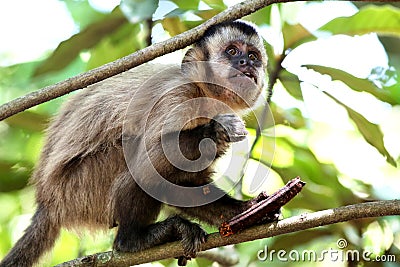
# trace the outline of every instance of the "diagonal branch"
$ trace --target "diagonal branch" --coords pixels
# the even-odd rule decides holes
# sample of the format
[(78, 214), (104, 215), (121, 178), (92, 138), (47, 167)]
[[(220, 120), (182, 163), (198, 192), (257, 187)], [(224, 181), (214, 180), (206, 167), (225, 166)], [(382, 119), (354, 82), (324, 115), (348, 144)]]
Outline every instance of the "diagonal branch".
[[(0, 106), (0, 121), (27, 109), (48, 101), (103, 80), (142, 64), (158, 57), (175, 51), (183, 48), (197, 41), (203, 34), (207, 28), (215, 24), (225, 21), (238, 19), (274, 3), (279, 3), (305, 1), (306, 0), (249, 0), (237, 4), (216, 15), (202, 24), (165, 41), (154, 44), (141, 50), (135, 52), (127, 56), (73, 77), (17, 98)], [(354, 0), (361, 2), (385, 2), (385, 0)]]
[[(256, 226), (242, 231), (240, 233), (223, 238), (217, 233), (210, 234), (206, 243), (203, 244), (202, 250), (206, 250), (217, 247), (245, 242), (279, 235), (331, 224), (364, 218), (394, 215), (400, 215), (400, 200), (389, 200), (385, 201), (379, 201), (357, 204), (300, 215), (285, 219), (275, 223)], [(99, 267), (128, 266), (150, 262), (180, 256), (184, 253), (180, 242), (174, 242), (152, 248), (144, 251), (133, 253), (118, 253), (110, 251), (87, 256), (57, 265), (56, 267), (66, 267), (70, 266), (83, 267)]]
[(167, 40), (150, 46), (122, 58), (55, 84), (33, 92), (15, 99), (0, 106), (0, 121), (15, 114), (37, 105), (56, 98), (71, 92), (88, 86), (125, 71), (163, 55), (170, 53), (183, 48), (197, 41), (202, 36), (206, 29), (215, 24), (225, 21), (237, 19), (250, 14), (264, 7), (274, 3), (287, 2), (292, 2), (296, 0), (252, 0), (237, 4), (216, 15), (202, 24), (185, 32)]

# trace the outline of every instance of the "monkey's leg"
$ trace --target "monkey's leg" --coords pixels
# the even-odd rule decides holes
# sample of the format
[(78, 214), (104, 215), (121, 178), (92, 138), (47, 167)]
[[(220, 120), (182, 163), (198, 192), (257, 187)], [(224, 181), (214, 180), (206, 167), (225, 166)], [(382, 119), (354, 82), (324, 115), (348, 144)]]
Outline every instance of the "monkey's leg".
[(205, 242), (206, 232), (197, 224), (191, 222), (176, 215), (163, 221), (148, 225), (148, 226), (131, 224), (138, 221), (132, 222), (128, 225), (124, 223), (119, 225), (118, 233), (114, 242), (114, 248), (119, 251), (130, 252), (140, 251), (151, 247), (173, 241), (181, 240), (184, 251), (184, 257), (194, 257), (200, 250), (201, 244)]
[(119, 251), (132, 252), (143, 250), (164, 243), (177, 240), (182, 240), (182, 244), (184, 248), (185, 256), (193, 258), (200, 249), (200, 244), (205, 242), (206, 233), (200, 226), (178, 216), (171, 217), (161, 222), (154, 223), (161, 208), (161, 203), (145, 193), (134, 181), (129, 172), (118, 177), (118, 185), (113, 188), (113, 194), (114, 200), (112, 204), (113, 212), (113, 218), (118, 224), (118, 231), (114, 243), (114, 248)]

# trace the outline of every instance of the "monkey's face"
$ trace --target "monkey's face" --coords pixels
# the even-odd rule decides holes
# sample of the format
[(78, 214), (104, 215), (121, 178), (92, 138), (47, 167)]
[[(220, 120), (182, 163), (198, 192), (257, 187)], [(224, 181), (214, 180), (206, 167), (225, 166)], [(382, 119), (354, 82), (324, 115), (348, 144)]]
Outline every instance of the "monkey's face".
[(205, 96), (216, 99), (223, 102), (231, 108), (236, 111), (249, 108), (254, 105), (260, 94), (264, 85), (264, 76), (265, 76), (261, 53), (253, 45), (238, 41), (233, 42), (229, 42), (218, 49), (208, 49), (209, 61), (196, 61), (188, 63), (189, 67), (184, 67), (186, 70), (191, 69), (189, 73), (191, 80), (195, 81), (197, 85), (201, 88)]
[(253, 45), (238, 41), (225, 44), (221, 49), (211, 56), (212, 60), (209, 61), (210, 68), (206, 75), (212, 76), (215, 85), (207, 88), (213, 92), (214, 92), (214, 96), (229, 105), (234, 109), (244, 109), (252, 106), (255, 102), (260, 94), (264, 84), (264, 71), (260, 52)]
[(240, 21), (238, 21), (215, 26), (208, 30), (200, 42), (187, 52), (184, 62), (189, 62), (194, 64), (189, 73), (191, 77), (198, 81), (207, 81), (202, 83), (197, 83), (207, 97), (211, 97), (222, 101), (235, 110), (245, 109), (251, 107), (255, 103), (263, 88), (265, 80), (265, 75), (266, 57), (264, 48), (260, 37), (252, 26)]
[(237, 42), (229, 45), (222, 54), (221, 58), (225, 58), (226, 64), (231, 65), (235, 69), (239, 71), (239, 74), (234, 71), (229, 75), (228, 79), (237, 79), (242, 80), (242, 78), (247, 77), (251, 79), (254, 83), (260, 87), (263, 85), (258, 83), (261, 81), (259, 72), (262, 71), (262, 65), (260, 52), (255, 48), (246, 44), (241, 43)]

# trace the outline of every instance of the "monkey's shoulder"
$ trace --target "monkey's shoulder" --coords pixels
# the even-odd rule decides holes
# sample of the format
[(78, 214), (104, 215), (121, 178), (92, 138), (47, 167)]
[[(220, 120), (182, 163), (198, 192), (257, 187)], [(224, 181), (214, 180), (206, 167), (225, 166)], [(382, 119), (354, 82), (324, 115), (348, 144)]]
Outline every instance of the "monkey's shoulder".
[[(70, 97), (53, 119), (47, 131), (54, 143), (64, 147), (69, 146), (86, 150), (91, 150), (98, 144), (112, 142), (120, 137), (124, 123), (126, 122), (126, 115), (128, 111), (132, 116), (130, 121), (131, 125), (140, 125), (144, 115), (155, 105), (155, 101), (164, 103), (169, 101), (173, 98), (179, 98), (179, 92), (170, 93), (172, 87), (178, 86), (179, 82), (173, 82), (179, 80), (180, 70), (180, 65), (170, 65), (156, 64), (148, 63), (140, 66), (90, 86), (77, 93)], [(86, 144), (92, 144), (93, 148), (81, 148)], [(162, 104), (163, 108), (167, 109), (170, 105)], [(163, 110), (158, 113), (162, 114)]]

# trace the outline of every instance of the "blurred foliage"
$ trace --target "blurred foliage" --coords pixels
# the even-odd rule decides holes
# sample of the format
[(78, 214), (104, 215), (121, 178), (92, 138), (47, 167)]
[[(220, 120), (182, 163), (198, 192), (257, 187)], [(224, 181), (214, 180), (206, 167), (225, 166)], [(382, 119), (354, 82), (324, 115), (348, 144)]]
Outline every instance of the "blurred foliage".
[[(284, 217), (365, 201), (400, 197), (399, 169), (395, 167), (399, 162), (400, 148), (389, 136), (399, 136), (400, 102), (400, 38), (400, 8), (394, 4), (360, 5), (360, 9), (352, 16), (335, 18), (315, 30), (310, 30), (296, 20), (299, 12), (310, 4), (302, 3), (297, 5), (281, 4), (267, 7), (243, 18), (257, 24), (264, 31), (275, 32), (279, 42), (265, 43), (269, 59), (269, 70), (272, 79), (276, 79), (274, 91), (290, 100), (291, 106), (283, 105), (276, 95), (263, 124), (262, 134), (250, 154), (251, 159), (246, 164), (245, 172), (230, 175), (244, 175), (243, 184), (233, 195), (248, 198), (257, 194), (260, 190), (276, 189), (295, 176), (299, 176), (308, 183), (301, 194), (283, 208)], [(114, 60), (145, 47), (148, 43), (150, 34), (162, 34), (154, 30), (161, 27), (164, 35), (174, 36), (200, 24), (228, 7), (223, 0), (197, 0), (193, 1), (177, 0), (164, 1), (126, 0), (109, 12), (100, 12), (94, 9), (87, 0), (63, 0), (79, 31), (62, 43), (44, 59), (0, 68), (0, 104), (14, 98)], [(316, 82), (311, 83), (315, 90), (324, 92), (326, 98), (347, 114), (347, 120), (342, 129), (329, 125), (330, 121), (315, 121), (307, 113), (307, 103), (304, 97), (304, 88), (307, 83), (300, 74), (286, 66), (285, 61), (297, 49), (339, 34), (353, 36), (368, 34), (377, 34), (385, 49), (388, 59), (388, 66), (375, 66), (368, 77), (358, 77), (352, 73), (330, 66), (328, 54), (325, 60), (326, 65), (310, 64), (305, 58), (300, 66), (319, 79), (328, 79), (339, 82), (345, 86), (348, 94), (355, 93), (361, 96), (369, 95), (373, 102), (384, 106), (391, 116), (374, 121), (353, 106), (357, 106), (357, 98), (344, 101)], [(14, 116), (0, 123), (0, 258), (4, 256), (29, 222), (28, 218), (34, 211), (34, 189), (27, 183), (40, 152), (44, 137), (44, 131), (51, 117), (68, 96), (46, 103)], [(400, 220), (396, 217), (382, 218), (359, 220), (236, 245), (235, 249), (241, 260), (240, 266), (263, 266), (267, 263), (257, 259), (257, 253), (262, 249), (309, 250), (337, 249), (337, 240), (343, 238), (347, 240), (349, 249), (372, 251), (374, 256), (395, 254), (398, 263), (372, 262), (336, 262), (334, 266), (399, 266), (400, 256)], [(48, 264), (54, 264), (83, 255), (110, 249), (112, 233), (103, 235), (94, 240), (85, 235), (80, 237), (68, 232), (63, 232), (51, 258), (47, 260)], [(325, 157), (345, 140), (343, 136), (347, 137), (348, 151), (341, 151), (344, 159), (348, 153), (357, 154), (356, 148), (362, 148), (358, 155), (363, 159), (371, 157), (370, 161), (362, 162), (368, 170), (374, 169), (372, 180), (361, 168), (350, 171), (343, 166), (343, 161)], [(252, 192), (248, 183), (255, 174), (254, 169), (259, 168), (269, 175), (257, 192)], [(256, 115), (246, 117), (250, 141), (255, 141)], [(175, 7), (152, 20), (153, 15), (167, 1)], [(210, 261), (201, 259), (190, 262), (191, 266), (212, 266)], [(327, 262), (296, 262), (296, 266), (321, 266)], [(274, 266), (293, 266), (293, 262), (279, 261), (275, 259)], [(158, 263), (165, 266), (176, 264), (171, 260), (165, 260)], [(358, 158), (353, 158), (353, 165), (360, 166)], [(264, 108), (259, 108), (255, 112), (261, 114)], [(341, 51), (329, 51), (340, 55)], [(343, 58), (351, 63), (352, 58)]]

